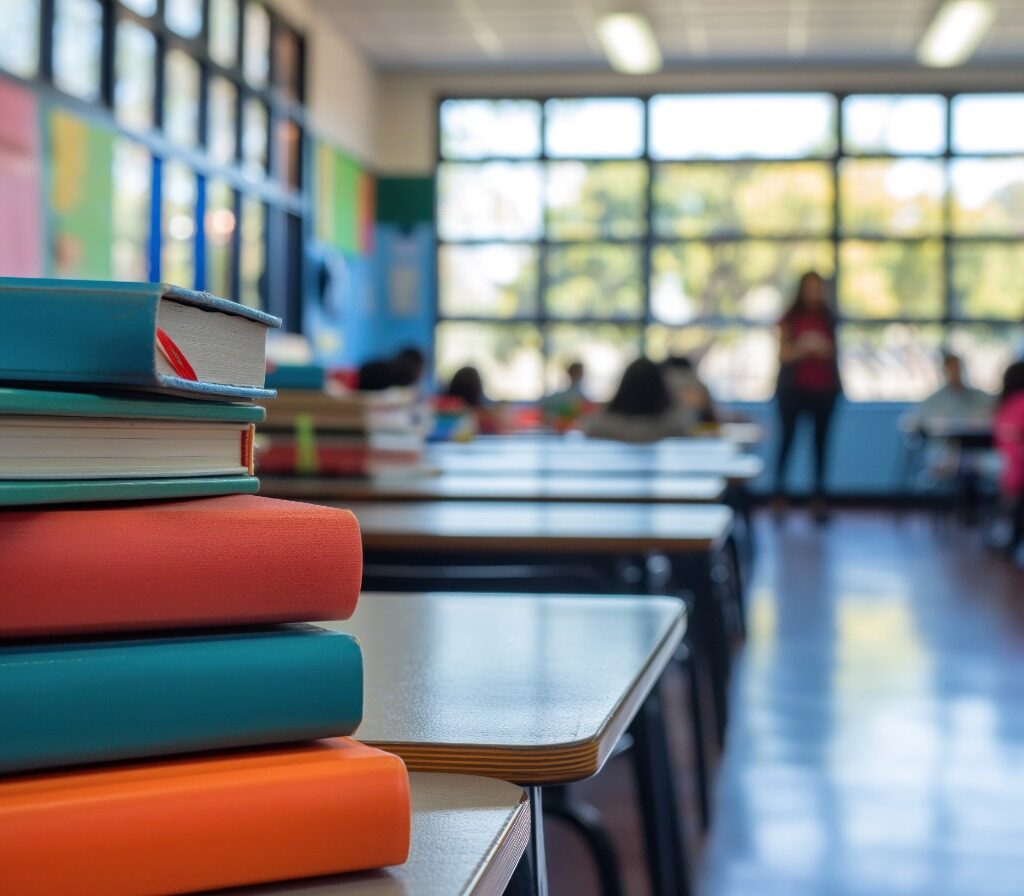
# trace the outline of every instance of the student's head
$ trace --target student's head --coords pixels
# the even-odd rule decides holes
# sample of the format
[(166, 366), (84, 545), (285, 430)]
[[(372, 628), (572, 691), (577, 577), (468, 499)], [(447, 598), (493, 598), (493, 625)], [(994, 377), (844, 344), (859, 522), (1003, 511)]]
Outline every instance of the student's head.
[(1024, 392), (1024, 361), (1017, 361), (1008, 366), (1004, 373), (1002, 390), (1000, 396), (1000, 403), (1003, 403), (1016, 394)]
[(800, 277), (792, 304), (786, 313), (786, 317), (791, 317), (798, 314), (819, 314), (831, 318), (831, 313), (827, 300), (825, 280), (815, 271), (807, 271)]
[(690, 358), (684, 355), (670, 355), (661, 363), (665, 371), (676, 371), (685, 373), (693, 371), (694, 367)]
[(425, 371), (425, 357), (423, 352), (414, 346), (407, 346), (397, 353), (392, 362), (398, 372), (400, 379), (405, 380), (402, 385), (414, 385), (421, 380)]
[(963, 385), (963, 375), (962, 362), (959, 356), (952, 352), (945, 350), (942, 354), (942, 364), (944, 377), (947, 384), (955, 388), (958, 388)]
[(358, 387), (360, 391), (382, 391), (397, 385), (395, 368), (391, 361), (381, 360), (370, 360), (361, 365), (358, 371)]
[(672, 402), (660, 370), (654, 362), (644, 356), (632, 362), (625, 370), (617, 390), (607, 408), (612, 412), (628, 416), (659, 416), (671, 409)]
[(468, 407), (479, 408), (484, 404), (484, 393), (482, 379), (477, 369), (471, 366), (464, 366), (456, 371), (451, 378), (446, 394), (451, 397), (460, 398)]
[(585, 374), (585, 369), (583, 363), (579, 361), (574, 361), (569, 363), (566, 369), (570, 384), (577, 385), (581, 383)]

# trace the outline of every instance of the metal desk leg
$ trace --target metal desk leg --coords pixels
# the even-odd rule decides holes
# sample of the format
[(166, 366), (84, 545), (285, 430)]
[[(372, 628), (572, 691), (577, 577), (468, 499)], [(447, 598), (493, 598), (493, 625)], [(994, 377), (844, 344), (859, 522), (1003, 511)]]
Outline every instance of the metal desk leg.
[(659, 693), (656, 688), (643, 705), (632, 723), (634, 767), (642, 817), (649, 872), (654, 896), (690, 896), (690, 880), (675, 790), (675, 784), (667, 743)]
[(532, 889), (533, 896), (547, 896), (548, 891), (544, 834), (542, 798), (542, 788), (537, 786), (530, 786), (528, 790), (531, 819), (531, 834), (527, 852), (530, 864)]

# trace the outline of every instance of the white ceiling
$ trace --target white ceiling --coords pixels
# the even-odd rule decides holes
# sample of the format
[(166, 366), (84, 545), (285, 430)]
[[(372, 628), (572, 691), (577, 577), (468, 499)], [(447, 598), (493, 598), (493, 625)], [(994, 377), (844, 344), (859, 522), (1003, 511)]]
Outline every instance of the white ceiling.
[[(642, 9), (653, 23), (667, 66), (736, 66), (760, 64), (813, 65), (912, 64), (918, 42), (937, 5), (937, 0), (648, 0), (644, 3), (609, 0), (314, 0), (315, 4), (379, 67), (391, 69), (534, 69), (538, 68), (589, 69), (605, 64), (593, 31), (596, 19), (607, 11)], [(1024, 72), (1024, 0), (996, 0), (998, 12), (994, 27), (971, 63), (1020, 64)]]

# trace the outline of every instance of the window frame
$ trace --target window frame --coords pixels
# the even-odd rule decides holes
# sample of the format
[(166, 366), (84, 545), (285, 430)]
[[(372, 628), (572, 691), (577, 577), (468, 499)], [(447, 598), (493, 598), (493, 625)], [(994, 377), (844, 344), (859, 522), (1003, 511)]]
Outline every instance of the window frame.
[[(244, 45), (246, 0), (237, 0), (238, 28), (235, 65), (223, 66), (212, 57), (209, 48), (209, 0), (201, 0), (202, 26), (195, 38), (182, 37), (165, 20), (166, 0), (157, 0), (153, 16), (144, 16), (118, 0), (97, 0), (102, 12), (99, 100), (90, 103), (61, 91), (53, 82), (54, 31), (57, 0), (40, 0), (38, 64), (34, 76), (27, 78), (0, 69), (0, 76), (30, 87), (42, 103), (62, 108), (148, 150), (152, 160), (151, 220), (155, 225), (149, 248), (150, 281), (160, 281), (161, 238), (158, 227), (162, 211), (163, 167), (170, 162), (183, 162), (197, 177), (193, 255), (195, 265), (194, 282), (180, 285), (202, 289), (206, 287), (206, 247), (204, 219), (207, 181), (213, 180), (227, 184), (236, 196), (236, 211), (246, 195), (261, 200), (271, 217), (297, 221), (303, 233), (311, 231), (312, 208), (308, 159), (310, 125), (306, 108), (307, 38), (265, 0), (253, 0), (267, 11), (270, 23), (267, 52), (268, 80), (264, 88), (249, 84), (244, 77)], [(143, 128), (125, 126), (116, 115), (114, 101), (117, 25), (123, 21), (130, 21), (149, 31), (155, 39), (153, 108), (150, 126)], [(163, 131), (166, 96), (166, 57), (171, 49), (183, 50), (199, 67), (197, 142), (194, 148), (172, 143)], [(306, 277), (304, 253), (271, 238), (271, 228), (265, 225), (263, 236), (266, 279), (287, 285), (284, 291), (265, 289), (265, 310), (283, 318), (285, 329), (301, 331), (301, 302), (294, 299)], [(235, 153), (232, 161), (217, 164), (208, 153), (209, 84), (214, 76), (223, 78), (235, 86)], [(258, 97), (267, 107), (267, 168), (259, 178), (244, 170), (242, 158), (242, 110), (248, 97)], [(293, 121), (298, 131), (299, 184), (293, 189), (276, 176), (275, 134), (279, 121)], [(274, 39), (282, 30), (295, 40), (298, 53), (296, 73), (297, 99), (290, 99), (276, 85)], [(239, 224), (231, 241), (233, 279), (236, 292), (240, 249)]]
[[(485, 315), (445, 314), (441, 305), (441, 268), (434, 263), (433, 315), (434, 329), (449, 321), (504, 326), (531, 324), (541, 331), (541, 368), (546, 370), (550, 360), (548, 329), (559, 324), (598, 326), (612, 322), (625, 327), (638, 326), (641, 334), (636, 351), (649, 351), (651, 327), (682, 329), (689, 327), (764, 329), (764, 320), (718, 315), (700, 317), (679, 326), (664, 322), (652, 315), (652, 257), (658, 245), (705, 244), (756, 241), (772, 244), (819, 240), (831, 243), (833, 292), (840, 281), (842, 243), (852, 241), (908, 245), (938, 242), (941, 250), (940, 317), (917, 317), (909, 314), (881, 317), (860, 317), (844, 312), (835, 295), (837, 320), (841, 340), (844, 327), (879, 331), (894, 324), (912, 327), (939, 325), (945, 343), (956, 329), (1005, 327), (1013, 318), (971, 317), (964, 314), (955, 291), (954, 248), (966, 244), (1021, 244), (1023, 237), (1003, 234), (956, 234), (953, 229), (952, 165), (956, 160), (1024, 158), (1024, 151), (954, 153), (953, 100), (962, 95), (1022, 95), (1024, 89), (1003, 86), (989, 89), (977, 86), (967, 90), (885, 90), (879, 88), (843, 91), (808, 88), (787, 90), (772, 88), (734, 90), (513, 94), (476, 93), (439, 95), (435, 110), (435, 178), (445, 161), (478, 166), (492, 161), (535, 162), (541, 166), (542, 230), (539, 240), (503, 239), (444, 240), (441, 233), (439, 190), (435, 190), (434, 224), (435, 262), (445, 246), (496, 244), (504, 243), (537, 247), (537, 294), (534, 314), (499, 318)], [(811, 160), (829, 165), (832, 185), (831, 227), (820, 231), (765, 235), (748, 232), (678, 237), (655, 236), (653, 194), (658, 165), (697, 166), (801, 163)], [(666, 94), (698, 97), (768, 94), (827, 94), (835, 100), (835, 152), (784, 158), (738, 156), (729, 158), (653, 159), (650, 150), (651, 98)], [(642, 237), (578, 240), (549, 238), (546, 195), (548, 163), (571, 162), (590, 163), (640, 161), (648, 168), (644, 201), (646, 226)], [(939, 223), (934, 233), (927, 235), (844, 232), (841, 221), (840, 163), (846, 159), (896, 162), (909, 159), (935, 161), (942, 166), (943, 190)], [(547, 254), (553, 246), (620, 243), (640, 246), (642, 278), (642, 316), (634, 317), (587, 316), (568, 318), (548, 313)], [(547, 154), (545, 102), (552, 99), (634, 98), (643, 101), (643, 153), (628, 160), (620, 156), (552, 157)], [(843, 120), (844, 102), (850, 96), (923, 96), (941, 96), (945, 113), (943, 151), (939, 154), (847, 151)], [(491, 156), (470, 159), (446, 158), (442, 151), (441, 107), (444, 102), (462, 100), (529, 100), (540, 104), (540, 151), (534, 158)]]

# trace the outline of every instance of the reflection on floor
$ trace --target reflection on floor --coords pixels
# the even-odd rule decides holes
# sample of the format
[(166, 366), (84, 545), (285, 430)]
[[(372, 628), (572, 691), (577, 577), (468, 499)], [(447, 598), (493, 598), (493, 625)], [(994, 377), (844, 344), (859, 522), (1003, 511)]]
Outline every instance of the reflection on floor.
[[(923, 517), (895, 521), (886, 515), (846, 513), (820, 531), (798, 514), (778, 528), (762, 520), (758, 568), (751, 592), (750, 639), (737, 669), (727, 755), (719, 773), (715, 824), (703, 856), (703, 896), (987, 896), (1024, 894), (1024, 574), (984, 551), (974, 535), (958, 529), (938, 531)], [(608, 816), (621, 852), (629, 894), (645, 893), (627, 763), (620, 759), (579, 789)], [(567, 834), (551, 824), (552, 892), (594, 892), (585, 859)]]

